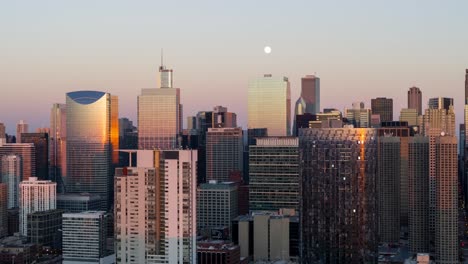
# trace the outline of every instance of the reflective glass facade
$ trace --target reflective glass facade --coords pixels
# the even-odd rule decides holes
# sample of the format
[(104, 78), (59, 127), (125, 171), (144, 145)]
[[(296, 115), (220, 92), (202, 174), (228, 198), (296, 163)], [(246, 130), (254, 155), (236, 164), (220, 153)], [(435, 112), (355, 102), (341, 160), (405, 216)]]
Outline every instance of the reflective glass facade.
[(142, 89), (142, 94), (138, 98), (138, 139), (139, 149), (145, 149), (149, 150), (156, 149), (177, 149), (177, 140), (178, 134), (181, 130), (180, 125), (180, 89), (177, 88), (151, 89)]
[(58, 192), (63, 192), (65, 187), (64, 186), (64, 181), (62, 178), (66, 176), (67, 171), (66, 166), (66, 104), (53, 104), (51, 111), (50, 118), (49, 150), (49, 164), (50, 162), (49, 170), (50, 168), (49, 176), (52, 181), (57, 182), (57, 188)]
[(68, 92), (66, 100), (67, 106), (67, 177), (65, 182), (66, 192), (80, 193), (85, 192), (98, 194), (106, 198), (105, 209), (110, 206), (112, 197), (113, 174), (112, 169), (112, 161), (113, 147), (110, 140), (114, 138), (113, 133), (117, 133), (117, 145), (118, 143), (118, 129), (114, 130), (112, 127), (111, 117), (113, 116), (111, 107), (117, 105), (109, 93), (89, 91)]
[(290, 135), (291, 111), (290, 85), (287, 77), (279, 78), (274, 78), (268, 74), (261, 78), (250, 81), (248, 92), (248, 128), (268, 128), (268, 136), (286, 136)]
[(377, 263), (377, 195), (376, 190), (377, 158), (377, 141), (375, 129), (353, 129), (349, 128), (329, 129), (301, 129), (299, 133), (300, 167), (300, 175), (302, 183), (301, 196), (301, 205), (302, 259), (302, 263)]

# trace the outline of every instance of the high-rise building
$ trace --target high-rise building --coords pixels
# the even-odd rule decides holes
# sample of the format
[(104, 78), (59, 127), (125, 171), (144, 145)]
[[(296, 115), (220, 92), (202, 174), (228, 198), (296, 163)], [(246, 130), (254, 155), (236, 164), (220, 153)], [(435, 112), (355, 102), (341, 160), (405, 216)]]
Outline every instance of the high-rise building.
[(457, 140), (455, 136), (445, 136), (442, 132), (442, 136), (436, 137), (436, 198), (437, 196), (436, 209), (435, 250), (437, 263), (459, 263), (458, 244), (458, 180), (457, 147)]
[[(307, 113), (312, 114), (316, 114), (320, 112), (320, 78), (313, 75), (307, 75), (301, 79), (301, 94), (295, 105), (295, 112), (294, 116), (302, 115)], [(295, 118), (293, 127), (293, 131), (296, 131), (297, 127)]]
[(22, 179), (22, 161), (20, 156), (16, 155), (6, 155), (1, 158), (1, 182), (6, 184), (7, 192), (7, 208), (10, 209), (15, 208), (19, 206), (19, 184)]
[(243, 133), (241, 128), (209, 128), (207, 133), (206, 156), (206, 179), (208, 180), (228, 181), (230, 171), (242, 171), (243, 165)]
[(300, 198), (299, 193), (300, 186), (299, 171), (299, 162), (298, 137), (267, 137), (263, 138), (257, 138), (256, 144), (249, 147), (249, 211), (277, 211), (284, 208), (290, 209), (299, 210), (299, 202)]
[(42, 180), (49, 180), (49, 135), (46, 133), (22, 133), (21, 139), (23, 143), (30, 143), (34, 144), (35, 148), (36, 172), (36, 177)]
[(98, 211), (102, 206), (103, 200), (100, 195), (96, 194), (84, 193), (63, 193), (61, 194), (57, 194), (57, 209), (59, 209), (66, 213), (78, 213), (86, 211)]
[(4, 140), (5, 142), (3, 143), (6, 143), (6, 129), (4, 124), (0, 122), (0, 141)]
[(376, 179), (377, 169), (377, 134), (375, 129), (339, 128), (341, 129), (301, 129), (299, 137), (299, 145), (301, 165), (300, 170), (301, 190), (302, 263), (308, 263), (320, 262), (327, 263), (372, 263), (377, 262), (377, 187)]
[(381, 122), (386, 122), (393, 121), (393, 98), (377, 97), (379, 98), (371, 99), (371, 106), (372, 114), (376, 114), (380, 115)]
[(429, 167), (429, 138), (421, 136), (410, 137), (408, 150), (409, 154), (408, 167), (409, 199), (409, 245), (412, 252), (429, 252)]
[(449, 111), (449, 107), (452, 105), (453, 107), (454, 102), (453, 98), (439, 97), (437, 98), (430, 98), (428, 104), (428, 108), (431, 109), (444, 109), (448, 111)]
[(356, 128), (369, 128), (371, 125), (371, 109), (366, 109), (363, 102), (354, 102), (351, 109), (345, 109), (345, 117), (347, 118), (348, 122), (352, 124)]
[[(21, 164), (22, 175), (21, 180), (26, 180), (31, 177), (35, 177), (36, 173), (35, 149), (34, 144), (26, 143), (2, 143), (0, 140), (0, 157), (7, 155), (16, 155), (21, 157), (22, 166)], [(1, 172), (1, 167), (0, 169)], [(1, 162), (0, 165), (1, 166)]]
[(414, 87), (409, 88), (408, 93), (408, 103), (407, 108), (410, 109), (414, 109), (417, 111), (417, 115), (422, 115), (422, 94), (421, 90), (417, 87), (416, 87), (412, 86)]
[(63, 178), (66, 177), (67, 169), (66, 164), (66, 105), (57, 103), (52, 105), (50, 116), (50, 123), (49, 146), (49, 167), (50, 171), (49, 175), (51, 180), (57, 183), (57, 188), (58, 192), (64, 192), (65, 186)]
[[(132, 124), (134, 123), (127, 118), (119, 118), (119, 149), (123, 149), (132, 150), (138, 149), (138, 133), (137, 128)], [(129, 165), (130, 158), (128, 154), (123, 152), (119, 152), (119, 167), (124, 167)], [(133, 160), (136, 160), (136, 155), (134, 152), (131, 156)]]
[(402, 122), (407, 122), (409, 126), (417, 126), (418, 124), (418, 113), (416, 109), (408, 108), (410, 109), (402, 109), (401, 108), (399, 121)]
[(249, 82), (248, 97), (248, 128), (267, 128), (269, 136), (287, 136), (291, 134), (290, 123), (291, 111), (290, 84), (287, 77), (279, 78), (273, 78), (271, 74), (265, 74), (263, 78), (259, 78)]
[(231, 182), (222, 182), (218, 183), (215, 181), (210, 181), (209, 183), (201, 184), (197, 190), (197, 228), (198, 232), (206, 236), (211, 236), (212, 229), (217, 228), (226, 228), (231, 232), (231, 223), (238, 215), (238, 184)]
[[(115, 113), (119, 111), (116, 108), (116, 102), (117, 98), (107, 93), (95, 91), (79, 91), (67, 93), (66, 102), (67, 113), (66, 122), (67, 139), (66, 143), (67, 159), (67, 173), (65, 183), (66, 192), (75, 193), (81, 193), (85, 192), (99, 194), (104, 201), (103, 208), (107, 210), (111, 205), (113, 197), (113, 174), (112, 170), (113, 160), (113, 152), (118, 149), (118, 127), (112, 125), (119, 122)], [(114, 142), (115, 136), (117, 134), (117, 142)]]
[(187, 128), (188, 130), (197, 129), (197, 120), (196, 116), (188, 116), (187, 119)]
[(247, 264), (249, 259), (240, 257), (240, 248), (239, 246), (229, 242), (220, 240), (215, 240), (213, 241), (202, 241), (197, 244), (197, 263), (200, 264)]
[(227, 111), (227, 107), (219, 106), (215, 106), (213, 109), (213, 128), (232, 128), (237, 127), (237, 116), (235, 113), (229, 112)]
[(380, 243), (398, 243), (400, 239), (400, 169), (401, 163), (400, 138), (396, 136), (386, 135), (378, 137), (378, 153), (377, 158), (378, 168), (377, 179), (378, 201), (379, 240)]
[(87, 211), (89, 212), (75, 213), (67, 213), (63, 214), (62, 225), (63, 240), (62, 241), (63, 264), (88, 263), (94, 263), (98, 264), (103, 263), (116, 263), (112, 260), (114, 256), (110, 255), (106, 248), (107, 230), (107, 225), (108, 217), (104, 211)]
[(8, 227), (7, 200), (7, 194), (8, 190), (7, 189), (7, 185), (4, 183), (0, 183), (0, 238), (4, 237), (8, 235)]
[(465, 204), (468, 204), (468, 130), (466, 129), (468, 125), (468, 69), (466, 69), (465, 72), (465, 95), (464, 116), (464, 134), (463, 151), (461, 152), (460, 153), (462, 157), (462, 169), (461, 167), (463, 181), (464, 183), (463, 187), (465, 195)]
[(24, 236), (28, 236), (28, 214), (36, 212), (51, 210), (56, 209), (56, 183), (52, 182), (48, 180), (39, 180), (35, 177), (32, 177), (28, 180), (20, 182), (20, 206), (19, 204), (20, 212), (20, 234)]
[(180, 88), (173, 88), (172, 73), (172, 69), (167, 69), (162, 64), (159, 69), (159, 76), (158, 80), (159, 88), (142, 89), (142, 93), (138, 98), (138, 139), (139, 149), (147, 149), (145, 150), (160, 149), (165, 150), (178, 148), (178, 135), (182, 130), (182, 108), (180, 98)]
[(125, 168), (116, 170), (116, 203), (115, 208), (117, 257), (118, 263), (140, 263), (146, 259), (146, 263), (196, 263), (196, 174), (197, 154), (196, 150), (179, 150), (167, 151), (139, 150), (137, 154), (139, 168)]
[(28, 217), (28, 241), (35, 244), (43, 246), (51, 247), (55, 249), (61, 249), (61, 241), (62, 237), (61, 233), (62, 223), (62, 218), (63, 210), (48, 210), (46, 211), (40, 211), (28, 214), (27, 219)]
[(409, 139), (412, 135), (411, 130), (406, 122), (391, 121), (393, 122), (383, 122), (382, 127), (377, 130), (379, 136), (392, 135), (400, 138), (400, 163), (401, 161), (400, 170), (400, 194), (399, 192), (400, 200), (400, 222), (402, 227), (407, 227), (408, 225), (408, 171), (408, 145)]
[(21, 121), (17, 124), (16, 131), (16, 143), (22, 143), (21, 136), (22, 133), (28, 133), (29, 131), (29, 126), (28, 124), (23, 121), (25, 120), (19, 120)]

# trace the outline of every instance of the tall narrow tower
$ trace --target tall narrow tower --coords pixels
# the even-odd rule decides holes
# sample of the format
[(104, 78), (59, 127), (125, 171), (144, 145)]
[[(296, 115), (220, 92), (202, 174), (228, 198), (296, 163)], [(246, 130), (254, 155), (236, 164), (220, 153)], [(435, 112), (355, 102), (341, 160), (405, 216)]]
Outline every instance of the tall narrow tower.
[(416, 87), (412, 86), (414, 87), (409, 88), (408, 93), (408, 104), (407, 108), (410, 109), (416, 109), (418, 114), (418, 115), (422, 115), (422, 94), (421, 90), (417, 87)]

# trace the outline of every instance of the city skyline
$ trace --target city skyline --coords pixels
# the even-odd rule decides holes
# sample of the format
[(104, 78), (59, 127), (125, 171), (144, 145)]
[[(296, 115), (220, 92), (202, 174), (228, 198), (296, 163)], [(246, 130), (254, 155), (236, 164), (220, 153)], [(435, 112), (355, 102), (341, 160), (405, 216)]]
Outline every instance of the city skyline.
[[(79, 90), (101, 90), (121, 97), (121, 115), (136, 121), (136, 99), (142, 88), (157, 87), (156, 76), (160, 59), (160, 49), (164, 48), (165, 64), (174, 69), (174, 86), (183, 88), (184, 119), (200, 110), (209, 110), (213, 105), (205, 100), (204, 94), (209, 93), (213, 100), (237, 113), (241, 127), (247, 127), (247, 89), (249, 80), (267, 73), (277, 76), (287, 76), (291, 82), (291, 98), (296, 101), (300, 92), (300, 77), (313, 73), (321, 78), (321, 108), (333, 107), (343, 111), (350, 101), (362, 100), (370, 106), (370, 99), (380, 96), (394, 99), (394, 117), (398, 114), (397, 109), (406, 108), (406, 92), (409, 87), (416, 86), (423, 91), (423, 109), (426, 105), (428, 98), (446, 96), (454, 98), (458, 124), (462, 121), (464, 72), (468, 53), (464, 48), (468, 43), (468, 37), (460, 33), (468, 21), (462, 10), (467, 3), (457, 1), (446, 3), (431, 1), (419, 5), (415, 2), (376, 3), (368, 1), (358, 6), (351, 3), (310, 3), (300, 2), (292, 9), (298, 14), (286, 22), (273, 19), (290, 8), (288, 3), (221, 3), (210, 2), (191, 4), (180, 10), (177, 4), (142, 2), (137, 6), (121, 3), (100, 2), (90, 9), (87, 4), (50, 2), (42, 3), (8, 3), (2, 7), (0, 29), (6, 41), (0, 43), (0, 70), (4, 77), (0, 82), (3, 94), (0, 100), (0, 113), (14, 113), (7, 115), (2, 114), (1, 121), (6, 124), (8, 134), (13, 134), (13, 127), (22, 118), (33, 128), (48, 126), (44, 119), (53, 103), (63, 103), (67, 92)], [(25, 93), (30, 94), (23, 102), (31, 104), (35, 97), (44, 99), (34, 103), (35, 109), (21, 107), (15, 98)], [(266, 55), (263, 51), (264, 46), (271, 46), (272, 52)], [(107, 17), (103, 21), (101, 13), (110, 10)], [(86, 19), (79, 15), (80, 11), (87, 11)], [(181, 20), (167, 27), (167, 21)], [(311, 10), (318, 11), (312, 17), (307, 14)], [(200, 12), (188, 12), (192, 8)]]

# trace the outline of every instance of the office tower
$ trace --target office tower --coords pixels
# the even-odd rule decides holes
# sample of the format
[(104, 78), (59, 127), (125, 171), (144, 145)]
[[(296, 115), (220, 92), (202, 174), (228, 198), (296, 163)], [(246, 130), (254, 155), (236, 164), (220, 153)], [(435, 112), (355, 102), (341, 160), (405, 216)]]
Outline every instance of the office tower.
[(20, 184), (20, 206), (19, 204), (20, 212), (20, 234), (24, 236), (28, 236), (28, 214), (40, 211), (44, 211), (56, 209), (56, 183), (52, 182), (48, 180), (39, 180), (35, 177), (32, 177), (28, 180), (22, 181)]
[(78, 91), (67, 93), (66, 99), (66, 107), (67, 111), (66, 124), (67, 138), (66, 143), (67, 171), (65, 183), (65, 191), (71, 193), (80, 193), (84, 192), (98, 194), (103, 198), (103, 209), (107, 209), (111, 206), (111, 202), (113, 198), (112, 190), (113, 184), (113, 174), (112, 169), (113, 157), (112, 153), (118, 149), (118, 142), (113, 142), (114, 137), (119, 133), (118, 128), (111, 126), (119, 120), (110, 120), (116, 117), (114, 112), (119, 110), (115, 108), (115, 103), (116, 97), (104, 92), (92, 91)]
[(62, 104), (54, 103), (51, 109), (50, 118), (49, 150), (49, 159), (50, 165), (49, 167), (50, 171), (49, 176), (52, 181), (57, 182), (57, 186), (58, 192), (64, 192), (65, 184), (63, 179), (66, 175), (67, 169), (66, 164), (66, 105)]
[(8, 208), (7, 199), (7, 195), (8, 191), (7, 188), (7, 184), (3, 183), (0, 183), (0, 238), (4, 237), (8, 235), (8, 221), (7, 206)]
[(429, 138), (421, 136), (410, 137), (408, 148), (409, 155), (408, 166), (409, 200), (409, 244), (411, 252), (429, 252), (429, 166)]
[(371, 99), (371, 106), (372, 114), (376, 114), (380, 115), (381, 122), (386, 122), (393, 121), (393, 98), (377, 97), (379, 98)]
[(67, 213), (63, 214), (62, 223), (62, 231), (63, 235), (62, 246), (63, 264), (86, 263), (115, 263), (108, 261), (112, 258), (106, 250), (107, 226), (107, 214), (103, 211), (87, 211), (89, 212), (75, 213)]
[(428, 108), (431, 109), (444, 109), (448, 111), (450, 106), (454, 104), (453, 98), (439, 97), (435, 98), (430, 98), (428, 104)]
[(187, 128), (188, 130), (197, 129), (197, 121), (196, 123), (197, 119), (196, 116), (188, 116), (187, 119)]
[(396, 136), (385, 135), (378, 137), (378, 151), (377, 160), (378, 168), (377, 179), (378, 201), (379, 238), (379, 243), (398, 243), (400, 239), (400, 169), (401, 163), (400, 156), (401, 152), (400, 147), (400, 138)]
[(294, 113), (295, 118), (293, 127), (293, 131), (297, 131), (297, 121), (296, 119), (298, 115), (303, 115), (307, 113), (310, 114), (316, 114), (320, 112), (320, 79), (313, 75), (307, 75), (301, 79), (301, 94), (299, 98), (295, 104), (295, 115)]
[(64, 212), (69, 213), (78, 213), (86, 211), (96, 211), (102, 208), (102, 200), (101, 196), (97, 194), (81, 193), (67, 193), (63, 194), (57, 194), (56, 203), (56, 207)]
[(5, 142), (2, 143), (6, 143), (6, 129), (4, 124), (0, 122), (0, 141), (4, 140)]
[(216, 240), (214, 241), (202, 241), (197, 244), (197, 263), (202, 264), (247, 264), (249, 259), (240, 257), (240, 247), (232, 243), (225, 241)]
[(417, 115), (422, 115), (422, 94), (421, 90), (417, 87), (416, 87), (412, 86), (414, 87), (409, 88), (408, 93), (408, 103), (407, 108), (410, 109), (414, 109), (417, 111)]
[(376, 183), (377, 165), (377, 134), (375, 129), (364, 129), (344, 128), (342, 129), (304, 129), (300, 131), (299, 139), (300, 161), (301, 159), (300, 176), (302, 180), (301, 196), (302, 262), (307, 263), (321, 262), (326, 263), (372, 263), (377, 262), (377, 187)]
[(63, 210), (48, 210), (46, 211), (40, 211), (32, 213), (27, 215), (28, 231), (28, 241), (35, 244), (45, 247), (50, 247), (56, 249), (60, 249), (61, 245), (62, 233), (61, 235), (62, 227), (62, 218)]
[(299, 216), (290, 213), (286, 212), (272, 213), (274, 212), (264, 212), (240, 216), (233, 221), (233, 242), (239, 246), (241, 258), (248, 258), (252, 260), (256, 263), (264, 263), (268, 261), (281, 261), (289, 263), (298, 263), (299, 255), (299, 239), (300, 235), (299, 228)]
[(250, 146), (249, 161), (249, 211), (277, 211), (283, 208), (293, 209), (297, 211), (299, 208), (299, 181), (299, 162), (298, 137), (268, 137), (264, 138), (257, 138), (256, 145)]
[(158, 189), (161, 183), (160, 175), (156, 168), (141, 168), (117, 168), (115, 180), (115, 203), (116, 205), (114, 213), (116, 235), (115, 247), (116, 245), (116, 258), (118, 263), (147, 263), (146, 255), (156, 255), (161, 249), (159, 245), (161, 236), (160, 230), (157, 229), (161, 220), (159, 216), (161, 208), (161, 201), (159, 196), (160, 190)]
[(408, 124), (408, 126), (417, 126), (418, 124), (418, 113), (416, 109), (402, 109), (401, 108), (399, 121), (402, 122), (407, 122)]
[(345, 109), (345, 116), (352, 125), (356, 128), (366, 128), (370, 127), (371, 121), (371, 110), (369, 109), (363, 108), (365, 107), (363, 102), (354, 102), (351, 109)]
[(235, 113), (229, 112), (227, 111), (227, 107), (219, 106), (215, 106), (213, 109), (213, 128), (220, 128), (224, 127), (229, 128), (237, 127), (237, 116)]
[(19, 120), (21, 121), (17, 124), (16, 131), (16, 143), (23, 143), (21, 139), (21, 134), (24, 133), (28, 133), (29, 131), (29, 125), (22, 120)]
[(411, 130), (406, 122), (391, 121), (393, 122), (382, 122), (382, 127), (377, 130), (379, 136), (392, 135), (400, 138), (400, 163), (401, 161), (400, 170), (400, 219), (401, 227), (403, 228), (408, 226), (408, 204), (409, 200), (408, 195), (408, 144), (409, 140), (412, 135)]
[(287, 77), (275, 78), (270, 74), (265, 74), (262, 78), (258, 78), (249, 82), (248, 95), (248, 128), (267, 128), (270, 136), (287, 136), (291, 134), (290, 124), (291, 110), (290, 85)]
[(18, 208), (9, 209), (7, 210), (8, 226), (8, 236), (13, 236), (14, 234), (19, 232), (19, 208), (17, 207)]
[[(137, 128), (132, 124), (134, 123), (127, 118), (119, 118), (119, 149), (126, 149), (131, 150), (138, 149), (138, 133)], [(129, 166), (129, 155), (123, 152), (119, 152), (119, 167)], [(136, 155), (134, 152), (131, 159), (136, 160)]]
[[(34, 144), (24, 143), (20, 144), (16, 143), (8, 143), (2, 144), (0, 141), (0, 157), (7, 155), (15, 155), (21, 157), (21, 165), (22, 175), (21, 180), (26, 180), (31, 177), (35, 177), (36, 172), (35, 149)], [(1, 162), (0, 165), (1, 167)]]
[(379, 128), (381, 125), (381, 118), (380, 114), (371, 114), (371, 127), (374, 128)]
[(176, 149), (178, 146), (178, 135), (182, 130), (181, 112), (182, 108), (180, 98), (180, 88), (173, 88), (172, 74), (173, 69), (167, 69), (162, 64), (159, 69), (159, 75), (158, 82), (159, 88), (142, 89), (142, 93), (138, 98), (138, 139), (139, 149)]
[(300, 128), (307, 128), (311, 127), (311, 123), (317, 121), (317, 117), (315, 114), (305, 113), (303, 114), (295, 115), (294, 130), (293, 129), (294, 135), (295, 136), (297, 136)]
[(229, 177), (229, 173), (232, 171), (242, 171), (243, 165), (243, 134), (241, 128), (209, 128), (207, 133), (206, 156), (206, 179), (208, 180), (228, 181)]
[(227, 228), (231, 233), (231, 223), (238, 215), (238, 185), (233, 182), (224, 182), (218, 183), (214, 181), (210, 181), (209, 183), (201, 184), (197, 190), (197, 230), (200, 234), (210, 237), (213, 229), (218, 228)]
[(458, 263), (459, 259), (458, 248), (458, 186), (457, 147), (457, 140), (455, 136), (446, 136), (442, 133), (436, 140), (436, 203), (435, 253), (437, 263)]
[(36, 172), (36, 177), (42, 180), (47, 180), (49, 177), (49, 135), (46, 133), (22, 133), (21, 137), (22, 143), (30, 143), (34, 144), (35, 148)]

